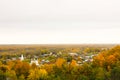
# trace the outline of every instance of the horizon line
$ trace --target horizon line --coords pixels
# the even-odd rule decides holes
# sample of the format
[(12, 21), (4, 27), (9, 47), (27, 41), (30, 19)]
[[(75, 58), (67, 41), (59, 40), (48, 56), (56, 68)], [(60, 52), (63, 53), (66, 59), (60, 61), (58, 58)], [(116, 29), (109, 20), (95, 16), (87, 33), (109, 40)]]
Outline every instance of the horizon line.
[(120, 43), (28, 43), (30, 44), (26, 43), (16, 43), (18, 44), (14, 43), (16, 44), (13, 43), (11, 44), (0, 44), (1, 45), (120, 45)]

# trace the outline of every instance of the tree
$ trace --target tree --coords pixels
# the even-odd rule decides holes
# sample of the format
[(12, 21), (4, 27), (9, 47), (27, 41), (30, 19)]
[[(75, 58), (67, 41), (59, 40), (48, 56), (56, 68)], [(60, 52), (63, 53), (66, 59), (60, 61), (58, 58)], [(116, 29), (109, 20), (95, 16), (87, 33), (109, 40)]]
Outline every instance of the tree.
[(111, 80), (120, 80), (120, 66), (118, 67), (116, 67), (111, 70)]
[(26, 79), (29, 74), (30, 67), (29, 63), (25, 62), (17, 61), (17, 63), (15, 65), (14, 69), (18, 78), (19, 76), (24, 75), (25, 79)]
[(48, 72), (47, 74), (47, 71), (45, 69), (41, 69), (35, 68), (37, 69), (30, 70), (30, 75), (28, 76), (28, 80), (46, 80)]
[(9, 71), (9, 67), (6, 65), (0, 65), (0, 80), (6, 80), (7, 76), (6, 77), (6, 72)]
[(6, 76), (5, 73), (0, 70), (0, 80), (6, 80)]
[(6, 72), (6, 77), (10, 79), (11, 80), (17, 80), (17, 78), (16, 74), (14, 70), (10, 70)]
[(59, 58), (58, 58), (56, 62), (57, 63), (55, 63), (58, 68), (61, 68), (64, 63), (65, 63), (65, 59)]
[(70, 67), (73, 68), (77, 66), (77, 64), (75, 60), (72, 60), (70, 64)]
[(33, 69), (37, 68), (37, 65), (34, 63), (32, 63), (31, 68)]

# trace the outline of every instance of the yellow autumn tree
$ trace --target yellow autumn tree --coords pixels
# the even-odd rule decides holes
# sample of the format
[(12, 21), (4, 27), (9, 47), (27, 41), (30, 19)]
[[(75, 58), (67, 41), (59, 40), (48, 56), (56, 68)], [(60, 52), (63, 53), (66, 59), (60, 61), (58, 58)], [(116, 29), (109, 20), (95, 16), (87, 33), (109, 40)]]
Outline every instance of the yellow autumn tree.
[(26, 76), (25, 77), (25, 78), (29, 75), (29, 71), (30, 67), (29, 63), (25, 62), (17, 61), (14, 67), (14, 69), (16, 73), (17, 77), (18, 77), (22, 75)]
[(53, 71), (53, 64), (44, 64), (44, 68), (48, 73), (52, 73)]
[(105, 62), (105, 58), (103, 54), (105, 53), (102, 53), (98, 55), (99, 56), (94, 57), (93, 62), (95, 65), (95, 66), (99, 66), (103, 67)]
[(30, 70), (30, 75), (28, 76), (28, 80), (42, 80), (40, 79), (45, 80), (46, 79), (48, 74), (46, 70), (45, 69), (41, 69), (35, 68), (37, 69)]
[(14, 66), (16, 64), (12, 61), (8, 61), (7, 64), (11, 70)]
[(64, 63), (65, 63), (65, 59), (61, 58), (58, 58), (56, 61), (55, 65), (59, 68), (61, 68)]
[(72, 60), (70, 64), (70, 67), (76, 67), (77, 65), (77, 64), (75, 60)]

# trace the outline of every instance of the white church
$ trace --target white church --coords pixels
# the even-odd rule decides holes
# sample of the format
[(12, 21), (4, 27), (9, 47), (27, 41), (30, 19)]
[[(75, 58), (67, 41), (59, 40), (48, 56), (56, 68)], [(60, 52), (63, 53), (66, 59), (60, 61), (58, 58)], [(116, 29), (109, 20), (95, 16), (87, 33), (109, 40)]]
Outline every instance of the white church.
[(21, 62), (22, 61), (24, 60), (23, 53), (20, 58)]
[(31, 59), (30, 65), (34, 64), (33, 63), (37, 65), (38, 67), (39, 65), (38, 60), (36, 59)]

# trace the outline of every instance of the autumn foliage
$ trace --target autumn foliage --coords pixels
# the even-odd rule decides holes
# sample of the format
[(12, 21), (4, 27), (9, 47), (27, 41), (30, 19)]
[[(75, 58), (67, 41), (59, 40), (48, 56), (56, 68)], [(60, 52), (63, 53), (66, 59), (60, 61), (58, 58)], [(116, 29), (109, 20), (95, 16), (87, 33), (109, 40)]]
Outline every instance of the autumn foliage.
[[(63, 55), (66, 57), (61, 57), (61, 55), (50, 63), (45, 63), (38, 66), (35, 64), (29, 64), (29, 61), (25, 60), (27, 61), (13, 60), (5, 62), (7, 63), (1, 62), (0, 63), (0, 80), (7, 80), (5, 79), (12, 80), (120, 80), (120, 46), (116, 46), (116, 47), (106, 50), (104, 50), (100, 52), (95, 56), (93, 57), (93, 61), (91, 62), (85, 62), (80, 64), (76, 63), (79, 62), (75, 59), (71, 57), (71, 58), (72, 59), (67, 61), (66, 55)], [(84, 52), (88, 52), (95, 51), (92, 49), (91, 51), (88, 47)], [(69, 49), (67, 50), (72, 50), (74, 52), (78, 52), (78, 50), (76, 49)], [(42, 51), (46, 53), (48, 52), (46, 51)], [(82, 60), (81, 58), (80, 62)], [(49, 57), (52, 58), (54, 57)], [(4, 56), (5, 58), (5, 55)]]

